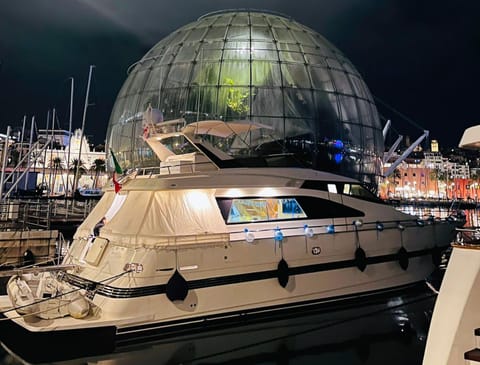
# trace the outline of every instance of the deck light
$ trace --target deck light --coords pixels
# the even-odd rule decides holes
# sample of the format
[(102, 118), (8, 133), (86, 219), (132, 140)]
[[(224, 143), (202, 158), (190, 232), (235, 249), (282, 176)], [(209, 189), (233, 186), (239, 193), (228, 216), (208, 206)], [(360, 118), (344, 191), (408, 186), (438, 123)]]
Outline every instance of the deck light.
[(376, 224), (376, 229), (379, 231), (383, 231), (384, 229), (384, 224), (381, 222), (377, 221)]

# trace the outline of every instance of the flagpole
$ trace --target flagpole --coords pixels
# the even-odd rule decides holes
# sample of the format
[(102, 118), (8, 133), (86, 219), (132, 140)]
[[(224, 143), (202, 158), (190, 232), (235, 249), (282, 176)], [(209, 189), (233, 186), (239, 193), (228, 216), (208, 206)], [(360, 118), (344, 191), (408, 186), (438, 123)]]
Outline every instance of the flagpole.
[(83, 142), (84, 134), (85, 123), (88, 105), (89, 94), (93, 69), (96, 65), (90, 65), (87, 86), (84, 108), (82, 121), (81, 134), (79, 150), (79, 155), (77, 163), (76, 170), (74, 177), (74, 183), (72, 187), (72, 190), (76, 190), (76, 185), (78, 185), (78, 181), (76, 181), (76, 179), (79, 173), (80, 164), (81, 160), (81, 155)]

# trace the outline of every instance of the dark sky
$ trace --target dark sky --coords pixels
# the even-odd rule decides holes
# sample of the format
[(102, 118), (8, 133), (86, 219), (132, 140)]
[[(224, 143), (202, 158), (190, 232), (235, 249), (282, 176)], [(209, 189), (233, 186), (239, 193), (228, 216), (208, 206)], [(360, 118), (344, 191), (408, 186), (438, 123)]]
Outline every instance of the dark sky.
[[(177, 0), (0, 0), (0, 133), (5, 133), (7, 126), (20, 127), (24, 113), (30, 118), (34, 114), (40, 129), (45, 127), (47, 110), (54, 107), (58, 109), (61, 126), (68, 130), (69, 77), (74, 77), (76, 82), (73, 126), (79, 128), (81, 124), (89, 64), (96, 65), (91, 92), (91, 102), (95, 104), (88, 109), (86, 132), (98, 144), (104, 140), (111, 109), (117, 94), (125, 78), (128, 66), (138, 60), (156, 43), (171, 32), (209, 12), (222, 9), (241, 8), (267, 9), (282, 12), (322, 34), (343, 52), (359, 70), (373, 94), (380, 100), (431, 132), (431, 138), (438, 138), (442, 145), (457, 146), (464, 128), (480, 122), (480, 95), (478, 88), (480, 81), (480, 1), (406, 0)], [(381, 114), (393, 120), (396, 131), (418, 137), (421, 131), (410, 127), (406, 121), (390, 109), (379, 106)]]

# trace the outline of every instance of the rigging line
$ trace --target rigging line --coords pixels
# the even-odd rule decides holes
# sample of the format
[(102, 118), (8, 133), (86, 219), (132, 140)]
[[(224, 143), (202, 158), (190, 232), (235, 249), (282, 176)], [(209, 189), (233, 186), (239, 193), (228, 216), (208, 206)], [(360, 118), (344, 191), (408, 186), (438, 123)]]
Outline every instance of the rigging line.
[[(20, 309), (40, 303), (44, 302), (74, 293), (81, 290), (84, 290), (84, 288), (77, 288), (70, 291), (64, 293), (60, 293), (52, 297), (42, 299), (35, 301), (31, 303), (16, 307), (3, 311), (0, 312), (0, 315), (4, 315), (4, 314), (12, 311), (18, 309)], [(126, 274), (135, 271), (133, 270), (129, 270), (121, 273), (108, 278), (102, 280), (97, 282), (97, 284), (115, 280), (116, 279)], [(4, 319), (0, 319), (0, 320), (11, 319), (8, 317)]]
[(405, 115), (391, 106), (381, 99), (376, 96), (373, 96), (374, 99), (388, 109), (392, 111), (401, 117), (414, 126), (419, 129), (423, 132), (425, 129), (425, 128), (421, 126), (410, 118)]
[(413, 304), (435, 297), (437, 295), (432, 293), (424, 297), (418, 298), (410, 301), (406, 301), (389, 307), (376, 310), (358, 316), (354, 316), (336, 321), (334, 321), (309, 329), (271, 338), (266, 340), (253, 343), (241, 346), (228, 350), (221, 351), (207, 355), (202, 356), (181, 362), (184, 364), (192, 363), (203, 360), (251, 348), (281, 340), (288, 339), (293, 337), (310, 333), (323, 329), (337, 325), (339, 325), (362, 318), (371, 316), (396, 309), (405, 306)]

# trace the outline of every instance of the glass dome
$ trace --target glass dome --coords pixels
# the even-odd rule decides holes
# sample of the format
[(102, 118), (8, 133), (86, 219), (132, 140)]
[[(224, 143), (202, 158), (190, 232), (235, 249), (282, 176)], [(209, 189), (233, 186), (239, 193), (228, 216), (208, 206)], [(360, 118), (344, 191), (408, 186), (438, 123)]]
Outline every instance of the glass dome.
[(303, 166), (353, 177), (373, 186), (380, 169), (380, 158), (384, 148), (380, 121), (373, 99), (364, 81), (350, 61), (336, 48), (318, 33), (281, 14), (248, 10), (233, 10), (210, 13), (172, 33), (158, 43), (139, 61), (130, 68), (128, 76), (116, 99), (107, 131), (107, 142), (124, 168), (158, 166), (159, 161), (142, 138), (142, 114), (150, 106), (161, 111), (165, 121), (184, 117), (187, 124), (204, 120), (242, 121), (262, 126), (263, 132), (256, 137), (256, 143), (240, 149), (234, 140), (218, 142), (217, 146), (236, 159), (241, 166)]

